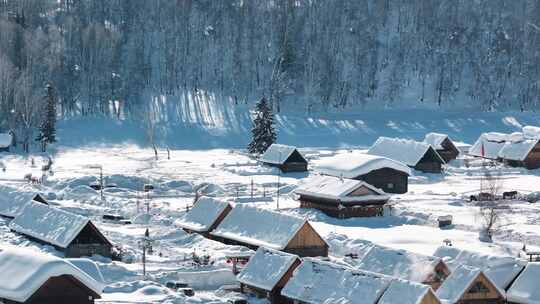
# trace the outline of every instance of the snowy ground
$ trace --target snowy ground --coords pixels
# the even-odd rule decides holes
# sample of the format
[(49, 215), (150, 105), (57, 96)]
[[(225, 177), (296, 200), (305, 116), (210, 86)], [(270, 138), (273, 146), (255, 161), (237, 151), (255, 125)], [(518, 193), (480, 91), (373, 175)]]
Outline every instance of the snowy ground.
[[(285, 213), (308, 217), (331, 245), (331, 255), (338, 260), (365, 240), (392, 247), (405, 249), (431, 255), (447, 238), (456, 246), (488, 253), (516, 255), (525, 242), (529, 247), (540, 246), (540, 205), (519, 201), (508, 201), (509, 208), (492, 244), (480, 241), (478, 235), (481, 225), (478, 208), (463, 198), (479, 190), (481, 170), (480, 161), (471, 161), (467, 167), (462, 159), (450, 163), (443, 175), (414, 173), (410, 180), (409, 194), (392, 196), (393, 208), (385, 217), (341, 220), (328, 217), (318, 211), (301, 209), (289, 194), (307, 173), (281, 175), (274, 169), (262, 167), (239, 150), (210, 149), (202, 150), (172, 150), (168, 160), (166, 150), (160, 150), (159, 160), (155, 160), (152, 150), (129, 144), (102, 145), (58, 146), (54, 155), (53, 174), (46, 177), (43, 185), (29, 185), (22, 179), (27, 172), (40, 177), (45, 158), (41, 155), (0, 154), (0, 161), (7, 169), (0, 173), (0, 184), (26, 191), (37, 190), (47, 194), (53, 203), (64, 209), (91, 217), (113, 242), (123, 247), (130, 262), (114, 262), (101, 258), (93, 258), (99, 265), (108, 284), (103, 295), (103, 303), (224, 303), (232, 294), (217, 290), (220, 286), (235, 283), (226, 260), (227, 255), (245, 251), (244, 248), (224, 245), (195, 235), (189, 235), (174, 227), (174, 220), (183, 214), (192, 201), (196, 188), (208, 195), (221, 197), (237, 203), (257, 205), (262, 208), (278, 209)], [(513, 168), (490, 168), (503, 174), (504, 190), (516, 190), (525, 193), (539, 190), (540, 172)], [(13, 233), (7, 228), (8, 220), (0, 218), (0, 243), (37, 247), (46, 252), (58, 254), (52, 247), (39, 245)], [(139, 242), (147, 227), (155, 241), (153, 253), (149, 255), (147, 268), (149, 275), (143, 279)], [(196, 291), (196, 297), (185, 298), (166, 289), (163, 284), (168, 280), (188, 281)], [(326, 157), (349, 151), (333, 148), (303, 148), (313, 165)], [(98, 179), (99, 169), (89, 167), (97, 164), (102, 165), (106, 183), (118, 186), (104, 190), (105, 201), (101, 201), (99, 193), (87, 186)], [(120, 225), (102, 221), (101, 216), (106, 213), (118, 213), (133, 219), (134, 225)], [(150, 195), (150, 216), (145, 216), (146, 202), (140, 190), (144, 184), (153, 184), (156, 188)], [(437, 216), (453, 214), (455, 226), (450, 229), (438, 229)], [(194, 252), (199, 255), (209, 255), (211, 263), (206, 266), (194, 266), (191, 257)], [(280, 187), (279, 202), (276, 193), (278, 183)], [(253, 303), (264, 301), (251, 299)]]

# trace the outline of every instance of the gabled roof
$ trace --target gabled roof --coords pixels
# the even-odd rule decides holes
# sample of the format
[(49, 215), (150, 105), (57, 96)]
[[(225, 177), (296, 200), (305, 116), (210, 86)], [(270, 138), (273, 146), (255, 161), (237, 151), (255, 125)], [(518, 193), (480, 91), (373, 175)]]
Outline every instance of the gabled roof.
[(355, 178), (375, 170), (386, 168), (392, 169), (411, 175), (411, 170), (407, 165), (395, 160), (390, 159), (385, 157), (360, 153), (343, 153), (330, 158), (328, 158), (317, 163), (315, 170), (323, 174), (339, 177), (350, 178)]
[(508, 288), (510, 283), (512, 282), (525, 266), (525, 263), (511, 256), (501, 256), (484, 254), (467, 250), (463, 250), (455, 247), (445, 246), (441, 246), (435, 251), (434, 256), (443, 258), (450, 269), (455, 269), (462, 265), (467, 265), (481, 269), (499, 289), (504, 290)]
[(8, 133), (0, 133), (0, 148), (6, 148), (10, 146), (11, 146), (12, 142), (12, 135)]
[(3, 216), (13, 218), (17, 216), (23, 209), (27, 204), (31, 203), (35, 203), (34, 198), (40, 194), (33, 192), (21, 192), (21, 190), (12, 187), (0, 185), (0, 191), (3, 195), (0, 195), (0, 215)]
[(357, 268), (398, 278), (421, 283), (425, 281), (429, 276), (433, 274), (437, 265), (442, 262), (441, 258), (423, 255), (403, 250), (389, 248), (377, 245), (373, 245), (369, 251), (365, 255), (356, 266)]
[(445, 139), (449, 138), (447, 134), (436, 133), (432, 132), (425, 135), (423, 142), (428, 144), (432, 146), (434, 148), (438, 150), (440, 149), (444, 149), (441, 144), (445, 141)]
[(532, 262), (527, 265), (525, 269), (519, 276), (509, 289), (507, 293), (507, 300), (512, 302), (526, 304), (540, 304), (540, 286), (539, 282), (540, 274), (540, 263)]
[(70, 275), (88, 288), (96, 294), (100, 295), (104, 287), (102, 283), (97, 281), (73, 264), (66, 260), (32, 250), (15, 247), (9, 247), (0, 247), (0, 282), (0, 298), (18, 302), (24, 302), (28, 300), (49, 278), (62, 275)]
[(415, 167), (425, 154), (431, 149), (434, 153), (441, 163), (445, 163), (439, 154), (428, 144), (421, 142), (417, 142), (413, 140), (396, 138), (380, 137), (371, 147), (368, 151), (368, 154), (382, 156), (402, 162), (409, 166)]
[(539, 139), (527, 139), (522, 141), (516, 142), (506, 142), (500, 150), (498, 156), (501, 158), (509, 160), (524, 161), (533, 148), (539, 143)]
[(42, 204), (32, 204), (25, 207), (22, 211), (9, 225), (10, 229), (17, 232), (37, 239), (50, 244), (63, 248), (67, 248), (70, 244), (90, 221), (88, 218), (78, 215), (53, 207)]
[[(384, 200), (389, 198), (385, 192), (365, 182), (351, 179), (347, 179), (328, 176), (312, 176), (301, 181), (301, 183), (298, 188), (294, 191), (296, 194), (329, 199), (334, 200), (338, 200), (344, 203), (350, 202), (369, 201), (378, 200), (376, 201)], [(351, 195), (351, 193), (362, 187), (364, 187), (372, 192), (372, 194), (360, 195)]]
[(398, 279), (394, 279), (390, 284), (388, 288), (384, 293), (380, 300), (379, 300), (378, 304), (420, 304), (425, 297), (431, 292), (434, 297), (438, 299), (429, 286), (404, 280)]
[(524, 126), (522, 129), (522, 131), (524, 135), (526, 138), (535, 139), (540, 139), (540, 127), (532, 126)]
[[(461, 265), (451, 273), (449, 277), (447, 277), (441, 286), (437, 291), (436, 295), (442, 300), (451, 303), (457, 303), (468, 290), (473, 282), (483, 273), (479, 268), (463, 265)], [(501, 296), (504, 296), (504, 291), (500, 289), (486, 276), (486, 278), (497, 290)]]
[(295, 261), (299, 260), (298, 256), (270, 249), (263, 247), (259, 247), (255, 254), (250, 259), (248, 263), (242, 271), (237, 277), (239, 282), (268, 291), (273, 290), (277, 284), (292, 267)]
[(263, 246), (277, 250), (283, 250), (294, 237), (307, 221), (304, 219), (283, 214), (264, 209), (251, 207), (238, 203), (211, 234), (212, 235), (229, 239), (255, 246)]
[(289, 157), (296, 151), (301, 155), (301, 154), (296, 147), (279, 144), (272, 144), (261, 157), (260, 161), (271, 164), (280, 165), (284, 164)]
[(328, 303), (351, 304), (375, 304), (391, 282), (391, 278), (385, 276), (363, 271), (356, 270), (335, 264), (310, 258), (304, 258), (300, 266), (293, 272), (293, 275), (282, 291), (282, 295), (288, 298), (298, 300), (307, 303)]
[(209, 231), (212, 225), (216, 223), (217, 220), (230, 205), (229, 203), (212, 198), (206, 197), (201, 197), (195, 204), (192, 209), (181, 218), (174, 223), (179, 227), (199, 232), (205, 232)]

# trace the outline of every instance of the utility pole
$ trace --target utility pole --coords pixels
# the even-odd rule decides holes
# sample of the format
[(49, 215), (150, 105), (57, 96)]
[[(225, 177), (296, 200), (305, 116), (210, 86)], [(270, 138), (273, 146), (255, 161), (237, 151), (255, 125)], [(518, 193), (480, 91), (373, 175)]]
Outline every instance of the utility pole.
[[(276, 199), (277, 206), (277, 210), (279, 210), (279, 206), (280, 188), (280, 180), (281, 170), (282, 169), (278, 168), (279, 172), (278, 170), (277, 188), (277, 201)], [(279, 158), (281, 161), (282, 155), (281, 150), (279, 153)]]
[(254, 182), (252, 177), (251, 182), (251, 198), (253, 198), (254, 194)]
[(151, 251), (153, 240), (150, 238), (149, 229), (147, 228), (144, 235), (143, 239), (139, 241), (139, 245), (142, 250), (142, 256), (143, 272), (143, 276), (146, 277), (146, 252), (147, 250)]
[(99, 179), (100, 191), (100, 197), (102, 202), (104, 202), (104, 194), (103, 190), (104, 186), (103, 173), (103, 166), (101, 165), (91, 165), (87, 167), (91, 169), (99, 169), (100, 171)]

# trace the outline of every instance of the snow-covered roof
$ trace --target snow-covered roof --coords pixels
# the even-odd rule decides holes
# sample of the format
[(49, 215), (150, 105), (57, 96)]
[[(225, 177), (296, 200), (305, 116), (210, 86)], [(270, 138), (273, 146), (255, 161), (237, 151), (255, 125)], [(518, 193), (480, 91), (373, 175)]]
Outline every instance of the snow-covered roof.
[(432, 146), (433, 148), (438, 149), (443, 149), (442, 144), (446, 138), (448, 138), (447, 134), (436, 133), (432, 132), (425, 135), (423, 142), (428, 144)]
[(28, 249), (8, 246), (0, 248), (0, 288), (0, 298), (18, 302), (24, 302), (28, 300), (49, 278), (62, 275), (68, 275), (72, 276), (98, 295), (100, 295), (105, 285), (95, 280), (88, 274), (71, 263), (69, 261)]
[(285, 161), (298, 149), (293, 146), (284, 145), (280, 144), (272, 144), (265, 152), (259, 160), (265, 163), (280, 165), (285, 163)]
[(242, 271), (237, 277), (238, 281), (242, 283), (262, 289), (267, 291), (271, 291), (298, 259), (298, 256), (270, 249), (263, 247), (259, 247), (255, 254), (250, 259), (248, 263)]
[(489, 255), (448, 246), (440, 246), (433, 255), (444, 259), (449, 268), (454, 269), (458, 268), (461, 265), (467, 265), (481, 269), (491, 280), (498, 288), (503, 290), (507, 289), (509, 284), (514, 280), (519, 273), (524, 268), (525, 263), (522, 261), (510, 256)]
[(12, 135), (8, 133), (0, 133), (0, 148), (6, 148), (10, 146), (11, 146), (12, 142)]
[[(368, 151), (368, 154), (386, 157), (392, 159), (402, 162), (409, 166), (413, 167), (417, 165), (418, 163), (431, 147), (430, 145), (425, 143), (407, 139), (380, 137), (371, 147)], [(433, 150), (442, 163), (444, 163), (444, 161), (437, 152)]]
[(423, 255), (403, 250), (389, 248), (377, 245), (374, 245), (356, 266), (360, 269), (412, 281), (421, 283), (425, 281), (429, 276), (435, 272), (435, 267), (442, 262), (441, 258)]
[(289, 298), (312, 304), (319, 303), (360, 304), (375, 304), (391, 282), (391, 278), (385, 276), (363, 271), (355, 270), (339, 265), (310, 258), (305, 258), (300, 265), (293, 273), (293, 275), (282, 291), (282, 295)]
[(524, 126), (522, 129), (522, 131), (525, 137), (528, 138), (536, 139), (540, 139), (540, 127), (532, 126)]
[(524, 304), (540, 304), (540, 263), (532, 262), (527, 265), (525, 269), (516, 280), (509, 289), (507, 293), (507, 300), (511, 302), (519, 303)]
[[(492, 132), (490, 133), (483, 133), (474, 144), (470, 147), (469, 152), (470, 155), (492, 159), (497, 159), (500, 151), (504, 146), (508, 138), (508, 134), (498, 133)], [(484, 150), (483, 156), (482, 154), (482, 145)]]
[(528, 155), (531, 151), (538, 143), (540, 139), (528, 139), (523, 141), (513, 142), (506, 142), (499, 152), (498, 156), (504, 159), (511, 160), (522, 161), (526, 159)]
[[(339, 178), (331, 176), (312, 176), (301, 181), (300, 185), (295, 191), (296, 194), (324, 198), (332, 200), (338, 200), (343, 203), (354, 202), (364, 202), (386, 200), (389, 198), (385, 192), (365, 182), (351, 179)], [(364, 187), (371, 192), (361, 195), (351, 194), (361, 187)]]
[(272, 249), (279, 250), (283, 250), (307, 221), (304, 219), (283, 214), (264, 209), (251, 207), (238, 203), (211, 234), (217, 236), (257, 246), (264, 246)]
[(3, 193), (0, 196), (0, 215), (3, 216), (13, 218), (17, 216), (23, 209), (28, 203), (33, 203), (33, 198), (38, 194), (34, 192), (24, 192), (19, 189), (7, 186), (0, 185), (0, 193)]
[[(479, 268), (474, 267), (465, 265), (461, 265), (452, 272), (449, 277), (447, 277), (443, 283), (437, 291), (436, 294), (440, 299), (449, 303), (457, 303), (463, 295), (482, 272)], [(504, 291), (497, 288), (500, 294), (504, 296)], [(487, 280), (491, 282), (496, 288), (496, 286), (487, 276)]]
[(377, 304), (420, 304), (424, 298), (430, 291), (432, 292), (430, 287), (426, 285), (398, 279), (396, 279), (391, 282), (389, 286)]
[(406, 165), (400, 162), (385, 157), (360, 153), (344, 153), (318, 162), (314, 169), (322, 174), (347, 178), (355, 178), (359, 176), (364, 175), (372, 171), (384, 168), (388, 168), (405, 173), (409, 175), (411, 174), (410, 168)]
[(223, 213), (230, 205), (229, 203), (212, 198), (206, 197), (201, 197), (195, 204), (192, 209), (181, 218), (174, 223), (179, 227), (199, 232), (205, 232), (209, 231), (211, 227)]
[(75, 239), (80, 232), (89, 222), (88, 218), (78, 215), (53, 207), (42, 204), (32, 204), (26, 206), (18, 216), (10, 223), (9, 228), (22, 234), (27, 235), (62, 248), (67, 248), (71, 242)]

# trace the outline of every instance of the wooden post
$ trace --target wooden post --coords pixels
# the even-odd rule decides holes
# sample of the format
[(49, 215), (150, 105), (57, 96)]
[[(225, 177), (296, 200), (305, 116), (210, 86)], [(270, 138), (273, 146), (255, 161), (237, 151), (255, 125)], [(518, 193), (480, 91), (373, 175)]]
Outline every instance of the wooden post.
[(253, 198), (254, 194), (254, 182), (252, 177), (251, 182), (251, 198)]

